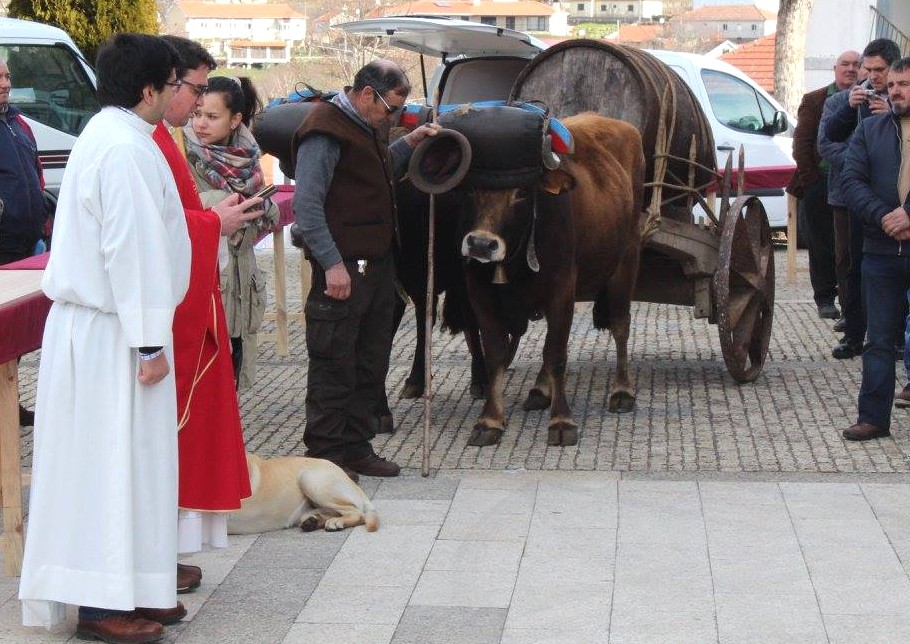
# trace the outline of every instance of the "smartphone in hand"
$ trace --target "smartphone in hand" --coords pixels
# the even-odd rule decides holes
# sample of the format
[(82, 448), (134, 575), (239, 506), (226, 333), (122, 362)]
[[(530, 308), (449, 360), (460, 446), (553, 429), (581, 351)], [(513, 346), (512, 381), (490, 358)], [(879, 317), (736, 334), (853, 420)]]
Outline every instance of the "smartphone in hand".
[(278, 187), (274, 185), (268, 185), (256, 193), (250, 196), (253, 198), (258, 197), (263, 199), (267, 198), (274, 194), (278, 189)]

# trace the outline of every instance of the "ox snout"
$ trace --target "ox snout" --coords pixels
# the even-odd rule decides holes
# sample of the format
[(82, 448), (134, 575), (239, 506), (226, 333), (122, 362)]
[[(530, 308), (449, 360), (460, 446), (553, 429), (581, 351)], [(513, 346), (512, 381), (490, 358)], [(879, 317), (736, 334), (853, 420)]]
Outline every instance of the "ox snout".
[(467, 258), (476, 260), (483, 263), (494, 262), (500, 262), (504, 260), (506, 248), (505, 240), (497, 235), (488, 232), (480, 231), (469, 232), (464, 238), (462, 245), (462, 255)]

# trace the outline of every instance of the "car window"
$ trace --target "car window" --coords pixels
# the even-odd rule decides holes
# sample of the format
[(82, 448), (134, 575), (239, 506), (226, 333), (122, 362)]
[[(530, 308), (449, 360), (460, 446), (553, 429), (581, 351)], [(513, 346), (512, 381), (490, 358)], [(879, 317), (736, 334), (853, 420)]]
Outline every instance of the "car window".
[(773, 106), (747, 83), (731, 75), (718, 71), (703, 69), (701, 74), (712, 110), (720, 123), (734, 130), (758, 134), (762, 133), (767, 124), (772, 121), (775, 110)]
[(73, 52), (63, 46), (33, 45), (22, 45), (8, 46), (0, 45), (0, 58), (6, 59), (12, 78), (12, 88), (9, 101), (30, 118), (40, 123), (75, 136), (79, 135), (91, 117), (100, 109), (92, 83)]

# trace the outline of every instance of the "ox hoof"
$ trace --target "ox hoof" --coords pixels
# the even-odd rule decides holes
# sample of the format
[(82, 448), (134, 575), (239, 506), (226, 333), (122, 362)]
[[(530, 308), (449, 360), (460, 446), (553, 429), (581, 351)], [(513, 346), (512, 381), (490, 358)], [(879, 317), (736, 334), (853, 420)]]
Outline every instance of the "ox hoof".
[(556, 422), (548, 428), (548, 439), (547, 444), (551, 446), (570, 446), (577, 445), (578, 441), (578, 428), (573, 424), (562, 422)]
[(532, 388), (529, 393), (523, 407), (525, 411), (549, 409), (551, 402), (550, 398), (544, 394), (538, 388)]
[(487, 388), (485, 385), (477, 384), (472, 383), (470, 387), (470, 393), (473, 400), (482, 400), (486, 399), (487, 395)]
[(500, 443), (502, 433), (501, 429), (490, 428), (479, 424), (474, 427), (468, 440), (468, 445), (481, 447), (486, 446), (496, 445)]
[(319, 528), (318, 519), (311, 516), (301, 522), (300, 527), (301, 531), (306, 532), (311, 532), (315, 531)]
[(635, 404), (635, 397), (631, 393), (624, 391), (617, 391), (610, 396), (608, 410), (613, 413), (627, 413), (633, 411)]
[(408, 381), (406, 381), (400, 392), (399, 397), (401, 399), (415, 399), (423, 396), (424, 390), (423, 385), (419, 385)]

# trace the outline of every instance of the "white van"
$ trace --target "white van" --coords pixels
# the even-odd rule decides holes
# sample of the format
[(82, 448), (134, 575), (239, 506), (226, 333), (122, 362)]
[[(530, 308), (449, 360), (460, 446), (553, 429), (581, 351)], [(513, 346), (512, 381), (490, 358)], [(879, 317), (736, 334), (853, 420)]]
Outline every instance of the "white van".
[(76, 139), (89, 120), (99, 109), (95, 88), (96, 84), (94, 72), (70, 37), (61, 29), (38, 23), (0, 17), (0, 59), (6, 60), (12, 77), (11, 103), (21, 110), (35, 135), (47, 189), (56, 195), (69, 154)]
[[(499, 27), (439, 17), (398, 16), (363, 20), (336, 26), (350, 34), (381, 37), (393, 46), (441, 59), (430, 79), (424, 79), (428, 88), (426, 102), (432, 106), (438, 91), (440, 104), (461, 103), (508, 98), (513, 83), (528, 61), (546, 48), (546, 44), (530, 35)], [(731, 65), (705, 56), (677, 52), (649, 51), (653, 55), (667, 64), (690, 86), (710, 123), (715, 141), (718, 167), (723, 168), (730, 153), (738, 153), (739, 145), (744, 145), (746, 172), (762, 169), (795, 167), (792, 155), (792, 136), (795, 120), (784, 113), (787, 122), (783, 132), (775, 134), (775, 113), (784, 111), (781, 106), (752, 80)], [(757, 188), (746, 191), (761, 197), (772, 228), (784, 229), (787, 224), (786, 200), (783, 188)]]
[[(795, 121), (774, 98), (738, 69), (718, 59), (696, 54), (654, 50), (647, 51), (671, 67), (690, 87), (701, 105), (711, 127), (716, 147), (717, 167), (723, 169), (730, 154), (737, 154), (741, 144), (744, 148), (746, 174), (778, 168), (795, 167), (792, 150)], [(746, 192), (760, 197), (772, 228), (785, 228), (787, 224), (787, 201), (783, 187), (769, 188), (748, 188)], [(775, 133), (773, 125), (777, 112), (783, 113), (787, 122), (786, 131)], [(737, 167), (738, 156), (734, 156), (733, 168)]]

